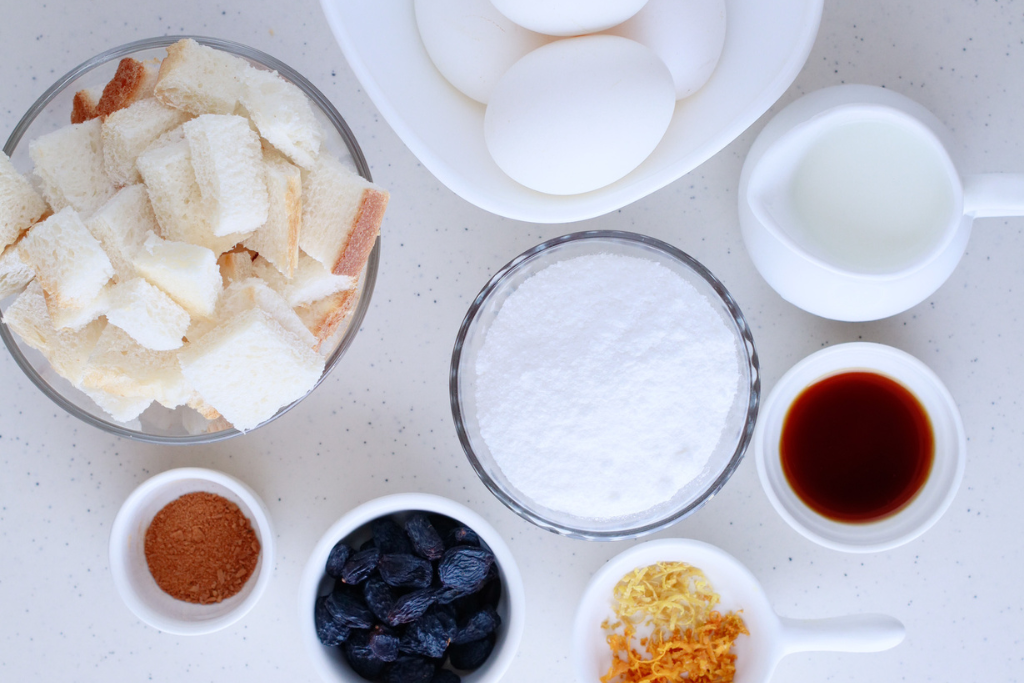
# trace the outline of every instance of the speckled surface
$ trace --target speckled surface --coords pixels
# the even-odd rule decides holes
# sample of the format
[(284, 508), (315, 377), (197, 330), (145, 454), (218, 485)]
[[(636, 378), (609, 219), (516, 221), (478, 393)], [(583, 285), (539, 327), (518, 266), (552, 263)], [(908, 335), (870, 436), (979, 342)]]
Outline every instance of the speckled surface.
[[(750, 567), (780, 614), (797, 618), (886, 611), (906, 622), (909, 637), (896, 650), (870, 655), (805, 654), (788, 657), (773, 681), (1016, 681), (1024, 677), (1024, 531), (1024, 445), (1024, 351), (1018, 340), (1024, 335), (1024, 219), (978, 220), (965, 257), (948, 282), (928, 301), (897, 317), (871, 324), (841, 324), (818, 319), (783, 302), (757, 275), (743, 248), (737, 223), (736, 192), (742, 159), (767, 117), (695, 172), (620, 212), (569, 227), (521, 224), (491, 216), (460, 200), (431, 176), (395, 136), (356, 83), (313, 0), (188, 1), (0, 2), (0, 69), (4, 86), (0, 125), (4, 137), (38, 95), (66, 69), (111, 46), (156, 34), (190, 32), (238, 40), (273, 54), (307, 76), (331, 98), (350, 124), (378, 180), (392, 191), (377, 289), (361, 332), (338, 371), (298, 408), (256, 434), (208, 447), (175, 450), (120, 441), (74, 421), (32, 386), (4, 352), (0, 363), (0, 680), (315, 681), (298, 637), (296, 598), (300, 570), (317, 539), (346, 510), (375, 496), (402, 491), (430, 491), (468, 504), (505, 535), (522, 568), (529, 603), (525, 638), (505, 681), (569, 681), (568, 635), (576, 601), (591, 573), (628, 543), (598, 544), (563, 539), (533, 527), (501, 506), (475, 477), (458, 445), (447, 402), (447, 372), (453, 340), (469, 302), (497, 267), (541, 240), (581, 228), (629, 229), (667, 240), (705, 263), (730, 288), (752, 324), (767, 390), (796, 360), (825, 345), (860, 339), (891, 344), (921, 357), (944, 380), (960, 406), (969, 439), (967, 474), (950, 511), (927, 535), (895, 551), (859, 557), (823, 549), (802, 538), (774, 513), (758, 482), (752, 456), (706, 508), (663, 533), (712, 541)], [(919, 100), (952, 129), (966, 171), (1024, 171), (1024, 4), (1020, 1), (827, 1), (822, 27), (808, 64), (773, 112), (807, 91), (844, 82), (884, 85)], [(218, 468), (249, 483), (268, 503), (278, 534), (277, 572), (263, 600), (236, 626), (209, 636), (185, 638), (161, 634), (138, 621), (118, 599), (107, 568), (107, 539), (117, 508), (134, 487), (152, 474), (185, 464)]]

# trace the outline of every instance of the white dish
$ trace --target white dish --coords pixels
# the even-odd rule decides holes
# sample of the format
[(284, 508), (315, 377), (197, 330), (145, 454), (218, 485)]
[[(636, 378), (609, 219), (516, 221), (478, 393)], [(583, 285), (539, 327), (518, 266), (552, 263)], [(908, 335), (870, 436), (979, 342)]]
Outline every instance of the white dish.
[[(315, 546), (303, 571), (298, 596), (300, 634), (315, 668), (323, 680), (329, 683), (363, 683), (364, 679), (357, 675), (345, 661), (341, 648), (324, 646), (318, 639), (314, 622), (314, 604), (318, 596), (328, 592), (334, 580), (324, 573), (327, 559), (336, 542), (357, 533), (357, 540), (366, 540), (371, 535), (363, 528), (377, 518), (413, 511), (424, 511), (444, 515), (460, 522), (474, 531), (496, 557), (503, 589), (497, 610), (502, 621), (493, 651), (481, 667), (460, 677), (464, 683), (497, 683), (505, 673), (516, 655), (525, 625), (525, 593), (521, 575), (512, 553), (498, 532), (479, 515), (463, 505), (436, 495), (417, 493), (404, 493), (377, 498), (352, 509), (328, 529)], [(365, 531), (365, 536), (358, 536), (359, 531)]]
[(901, 643), (905, 634), (904, 625), (893, 617), (879, 614), (865, 614), (823, 619), (797, 620), (777, 616), (754, 574), (736, 559), (713, 545), (689, 539), (663, 539), (637, 545), (612, 558), (593, 576), (582, 597), (575, 617), (571, 643), (571, 659), (577, 683), (597, 683), (611, 665), (611, 653), (601, 623), (613, 616), (613, 588), (624, 576), (635, 569), (661, 562), (685, 562), (702, 570), (721, 600), (716, 609), (722, 612), (743, 610), (741, 616), (751, 634), (737, 638), (733, 651), (737, 656), (735, 683), (763, 683), (769, 680), (780, 659), (788, 654), (818, 651), (849, 652), (876, 652), (889, 649)]
[[(262, 501), (247, 485), (221, 472), (200, 468), (180, 468), (163, 472), (149, 479), (133, 491), (121, 506), (111, 529), (109, 555), (111, 573), (118, 592), (130, 610), (141, 620), (159, 630), (178, 635), (197, 635), (211, 633), (233, 624), (250, 611), (263, 594), (272, 576), (275, 559), (275, 539), (268, 511)], [(145, 532), (154, 517), (164, 506), (183, 495), (198, 491), (213, 493), (233, 502), (250, 521), (262, 548), (255, 570), (240, 592), (222, 602), (204, 605), (185, 602), (171, 597), (157, 585), (149, 570), (144, 551)]]
[(688, 173), (726, 146), (762, 115), (787, 89), (806, 62), (818, 29), (824, 0), (727, 0), (727, 27), (721, 61), (705, 87), (677, 105), (667, 133), (653, 153), (636, 169), (611, 185), (588, 193), (568, 196), (547, 195), (519, 185), (500, 170), (486, 149), (483, 131), (484, 106), (463, 95), (444, 79), (430, 60), (418, 34), (412, 0), (361, 2), (354, 0), (320, 0), (327, 19), (355, 75), (388, 123), (428, 170), (459, 196), (492, 213), (520, 220), (542, 223), (572, 222), (602, 215), (642, 198)]
[[(913, 540), (933, 526), (952, 503), (964, 474), (966, 455), (966, 437), (960, 413), (952, 396), (935, 373), (917, 358), (898, 349), (881, 344), (858, 342), (832, 346), (810, 355), (793, 366), (777, 383), (764, 403), (754, 432), (753, 445), (760, 480), (770, 502), (783, 519), (805, 537), (823, 546), (841, 551), (862, 553), (889, 550)], [(874, 372), (890, 377), (908, 388), (921, 403), (930, 419), (934, 437), (934, 458), (930, 473), (922, 489), (899, 511), (878, 521), (866, 523), (842, 523), (824, 517), (805, 504), (790, 487), (782, 470), (779, 447), (782, 426), (789, 407), (804, 388), (826, 377), (850, 370)]]

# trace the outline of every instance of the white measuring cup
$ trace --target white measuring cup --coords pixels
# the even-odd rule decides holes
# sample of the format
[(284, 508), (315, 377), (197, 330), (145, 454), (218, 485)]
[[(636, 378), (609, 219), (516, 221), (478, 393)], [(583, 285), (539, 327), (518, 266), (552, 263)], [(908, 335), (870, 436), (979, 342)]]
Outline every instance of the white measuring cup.
[[(739, 191), (739, 214), (743, 238), (750, 256), (761, 275), (784, 299), (818, 316), (845, 321), (873, 320), (895, 315), (923, 301), (938, 289), (953, 271), (964, 253), (975, 217), (1024, 216), (1024, 174), (981, 174), (961, 176), (950, 150), (954, 148), (948, 131), (929, 111), (909, 98), (884, 88), (862, 85), (843, 85), (818, 90), (789, 105), (764, 128), (750, 150), (742, 170)], [(856, 267), (808, 238), (799, 226), (793, 191), (802, 164), (816, 143), (838, 127), (858, 122), (885, 122), (930, 153), (927, 172), (944, 176), (944, 193), (928, 206), (936, 210), (919, 248), (897, 264), (878, 268)]]
[(904, 624), (892, 617), (876, 613), (810, 620), (789, 619), (776, 615), (755, 576), (736, 559), (713, 545), (689, 539), (664, 539), (639, 544), (611, 559), (594, 575), (584, 592), (575, 617), (572, 640), (572, 663), (577, 683), (598, 683), (611, 666), (612, 656), (602, 624), (607, 618), (614, 622), (613, 587), (627, 574), (638, 568), (662, 562), (685, 562), (702, 570), (721, 600), (716, 608), (723, 613), (738, 611), (751, 635), (738, 637), (732, 651), (737, 655), (735, 683), (761, 683), (768, 681), (781, 658), (792, 653), (822, 651), (849, 652), (879, 652), (896, 646), (905, 638)]

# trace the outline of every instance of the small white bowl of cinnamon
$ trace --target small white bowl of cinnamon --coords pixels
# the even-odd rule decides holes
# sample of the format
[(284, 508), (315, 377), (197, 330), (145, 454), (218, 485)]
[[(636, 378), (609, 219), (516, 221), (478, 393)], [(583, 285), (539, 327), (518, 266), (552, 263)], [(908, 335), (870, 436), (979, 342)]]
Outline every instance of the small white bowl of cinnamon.
[(128, 497), (115, 518), (110, 537), (110, 567), (116, 588), (129, 609), (142, 621), (162, 631), (179, 635), (197, 635), (215, 632), (238, 621), (256, 604), (270, 581), (274, 560), (274, 538), (267, 507), (247, 485), (221, 472), (199, 468), (182, 468), (166, 471), (147, 480)]

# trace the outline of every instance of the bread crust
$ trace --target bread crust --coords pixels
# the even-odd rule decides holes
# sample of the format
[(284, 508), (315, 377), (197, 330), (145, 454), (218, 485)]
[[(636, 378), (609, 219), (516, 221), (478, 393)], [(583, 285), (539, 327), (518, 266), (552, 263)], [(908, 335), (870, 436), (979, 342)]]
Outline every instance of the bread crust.
[(98, 103), (92, 94), (87, 90), (82, 90), (75, 93), (72, 104), (71, 121), (72, 124), (79, 124), (98, 116)]
[(338, 292), (312, 304), (307, 307), (301, 307), (295, 310), (303, 321), (317, 339), (313, 349), (319, 351), (323, 343), (328, 340), (335, 334), (342, 324), (348, 320), (354, 309), (354, 305), (358, 301), (361, 287), (357, 287), (353, 289)]
[(138, 99), (146, 82), (146, 68), (142, 63), (130, 57), (120, 60), (116, 73), (104, 88), (103, 93), (97, 105), (97, 115), (106, 116), (128, 106)]
[(344, 275), (355, 278), (360, 274), (376, 241), (389, 199), (389, 192), (367, 187), (363, 193), (353, 229), (348, 241), (331, 270), (336, 275)]

